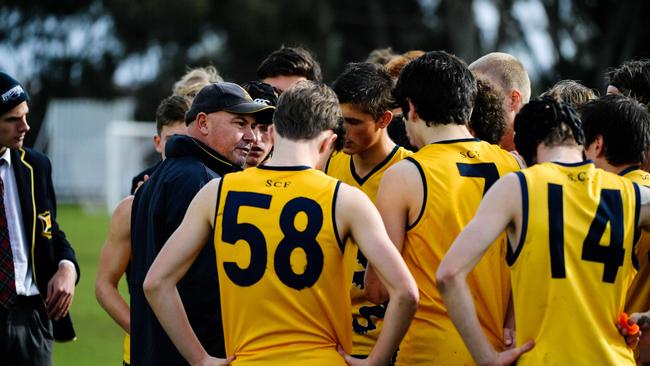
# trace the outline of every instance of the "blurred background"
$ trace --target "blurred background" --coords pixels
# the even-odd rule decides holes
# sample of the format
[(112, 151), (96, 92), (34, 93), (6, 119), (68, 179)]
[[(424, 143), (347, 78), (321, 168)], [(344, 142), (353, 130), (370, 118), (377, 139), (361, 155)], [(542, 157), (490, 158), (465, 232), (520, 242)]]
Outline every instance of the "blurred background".
[(254, 79), (256, 67), (267, 54), (283, 45), (310, 48), (321, 64), (325, 81), (330, 83), (348, 62), (365, 60), (372, 49), (391, 47), (397, 54), (414, 49), (428, 50), (443, 49), (454, 53), (469, 63), (492, 50), (511, 53), (523, 62), (531, 77), (534, 97), (560, 79), (575, 79), (604, 93), (604, 72), (626, 60), (650, 57), (650, 33), (641, 16), (650, 13), (650, 2), (642, 0), (617, 1), (529, 0), (300, 0), (210, 0), (161, 1), (157, 0), (3, 0), (0, 6), (0, 69), (20, 80), (31, 95), (29, 123), (32, 127), (25, 144), (46, 152), (53, 160), (55, 185), (61, 206), (60, 220), (82, 260), (82, 278), (73, 307), (79, 339), (75, 344), (55, 346), (55, 365), (120, 365), (120, 331), (95, 303), (93, 289), (98, 255), (106, 233), (107, 213), (119, 198), (127, 194), (131, 177), (154, 158), (151, 138), (156, 131), (151, 122), (139, 124), (139, 128), (121, 126), (120, 121), (152, 121), (157, 103), (171, 93), (172, 84), (191, 67), (213, 65), (227, 81), (242, 82)]

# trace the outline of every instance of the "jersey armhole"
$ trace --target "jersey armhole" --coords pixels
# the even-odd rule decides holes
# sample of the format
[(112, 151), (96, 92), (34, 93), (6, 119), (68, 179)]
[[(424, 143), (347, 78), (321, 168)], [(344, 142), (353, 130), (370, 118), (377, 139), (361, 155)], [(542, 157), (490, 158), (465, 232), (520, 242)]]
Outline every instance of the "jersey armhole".
[(214, 233), (217, 229), (217, 221), (220, 203), (221, 193), (223, 182), (225, 177), (221, 177), (218, 184), (216, 199), (215, 212), (214, 220), (213, 225), (213, 234), (212, 236), (214, 241)]
[(421, 219), (425, 211), (427, 199), (427, 184), (425, 176), (423, 169), (420, 164), (416, 160), (409, 156), (403, 159), (407, 160), (413, 163), (417, 168), (419, 172), (422, 181), (423, 189), (423, 195), (422, 204), (418, 216), (414, 222), (410, 225), (407, 224), (406, 231), (409, 231), (417, 225)]
[(345, 244), (341, 239), (338, 230), (338, 226), (336, 220), (336, 203), (339, 189), (341, 182), (342, 181), (338, 180), (334, 191), (332, 203), (332, 210), (331, 208), (333, 226), (335, 237), (341, 253), (344, 253), (345, 245)]
[(507, 249), (506, 260), (508, 265), (510, 266), (514, 265), (516, 260), (520, 254), (524, 245), (526, 239), (527, 229), (529, 214), (529, 201), (528, 190), (526, 180), (524, 174), (521, 172), (515, 172), (519, 180), (521, 190), (522, 210), (522, 220), (520, 237), (516, 251), (513, 252), (509, 239), (507, 241)]
[(640, 210), (641, 201), (640, 194), (640, 190), (638, 184), (634, 182), (632, 182), (634, 188), (635, 196), (635, 209), (634, 226), (634, 230), (633, 245), (631, 255), (632, 264), (638, 271), (640, 266), (638, 258), (636, 253), (639, 240), (640, 239), (641, 231), (639, 228)]

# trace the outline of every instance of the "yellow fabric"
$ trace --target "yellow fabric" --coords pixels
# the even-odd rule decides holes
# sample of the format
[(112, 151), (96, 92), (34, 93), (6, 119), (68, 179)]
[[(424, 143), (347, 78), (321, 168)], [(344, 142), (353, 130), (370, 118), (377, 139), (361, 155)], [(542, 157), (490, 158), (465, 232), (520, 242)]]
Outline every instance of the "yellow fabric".
[(130, 336), (127, 332), (124, 337), (123, 346), (123, 359), (124, 363), (129, 364), (130, 364)]
[[(219, 280), (226, 352), (237, 357), (232, 365), (284, 365), (288, 362), (303, 365), (346, 365), (335, 348), (339, 343), (347, 352), (351, 352), (350, 301), (348, 292), (343, 290), (349, 286), (350, 276), (344, 275), (344, 254), (337, 238), (333, 212), (338, 181), (318, 171), (304, 167), (283, 168), (261, 167), (230, 174), (223, 178), (220, 189), (214, 239)], [(248, 276), (242, 276), (238, 271), (248, 271)], [(251, 268), (258, 275), (250, 274)]]
[[(643, 231), (639, 240), (636, 251), (639, 264), (639, 269), (637, 274), (629, 289), (626, 302), (625, 311), (629, 313), (647, 311), (650, 307), (650, 272), (650, 232)], [(650, 187), (650, 173), (637, 168), (623, 175), (639, 185)]]
[[(407, 231), (402, 254), (419, 287), (420, 301), (414, 319), (400, 347), (397, 365), (474, 365), (473, 360), (447, 313), (445, 306), (436, 287), (435, 274), (442, 259), (454, 240), (475, 214), (484, 193), (487, 179), (470, 176), (491, 173), (490, 181), (519, 169), (519, 165), (511, 154), (494, 145), (474, 139), (463, 139), (427, 145), (409, 158), (414, 160), (421, 166), (425, 179), (425, 203), (420, 219)], [(501, 245), (493, 245), (469, 276), (468, 281), (482, 328), (496, 349), (503, 349), (502, 339), (504, 319), (510, 293), (509, 273), (505, 260), (505, 233), (498, 239)]]
[[(522, 227), (527, 227), (511, 268), (511, 273), (517, 330), (517, 346), (530, 339), (535, 340), (535, 347), (520, 358), (518, 365), (634, 365), (633, 353), (615, 327), (619, 314), (623, 311), (626, 292), (636, 272), (633, 265), (632, 254), (637, 211), (637, 199), (635, 189), (631, 181), (596, 168), (591, 161), (579, 164), (563, 165), (552, 163), (538, 164), (519, 173), (525, 177)], [(621, 250), (609, 245), (613, 242), (620, 242)], [(551, 251), (555, 248), (558, 254), (552, 259)], [(616, 263), (620, 257), (621, 266)], [(598, 258), (591, 257), (595, 252)]]
[[(368, 262), (355, 244), (349, 248), (353, 252), (352, 261), (348, 267), (352, 274), (352, 284), (350, 288), (350, 293), (352, 304), (352, 327), (353, 331), (352, 346), (352, 355), (368, 355), (376, 342), (381, 330), (385, 309), (384, 305), (377, 305), (366, 300), (363, 294), (365, 269)], [(378, 188), (382, 177), (386, 170), (394, 164), (413, 153), (402, 147), (396, 146), (394, 150), (378, 165), (364, 177), (359, 177), (355, 172), (351, 156), (342, 152), (334, 153), (329, 160), (327, 167), (327, 174), (363, 191), (371, 200), (375, 203)]]

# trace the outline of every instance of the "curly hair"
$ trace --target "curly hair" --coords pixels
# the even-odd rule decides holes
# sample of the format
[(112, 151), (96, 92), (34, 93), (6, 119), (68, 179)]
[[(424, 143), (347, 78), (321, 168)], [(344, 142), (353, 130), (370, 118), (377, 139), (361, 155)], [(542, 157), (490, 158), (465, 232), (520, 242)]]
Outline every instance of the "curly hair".
[(515, 133), (514, 140), (517, 151), (524, 159), (529, 166), (534, 165), (538, 144), (543, 143), (548, 146), (570, 145), (575, 144), (584, 146), (585, 138), (580, 120), (575, 110), (569, 105), (549, 97), (532, 100), (521, 109), (515, 118), (514, 127)]
[(476, 137), (492, 144), (498, 144), (501, 140), (505, 133), (507, 126), (503, 109), (504, 98), (502, 94), (497, 91), (489, 81), (477, 78), (477, 94), (472, 113), (468, 125)]

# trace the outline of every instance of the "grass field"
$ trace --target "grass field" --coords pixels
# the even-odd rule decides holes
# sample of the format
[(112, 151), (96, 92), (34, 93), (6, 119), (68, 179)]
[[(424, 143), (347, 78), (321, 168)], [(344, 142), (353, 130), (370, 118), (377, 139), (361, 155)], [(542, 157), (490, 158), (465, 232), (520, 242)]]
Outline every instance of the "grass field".
[[(77, 340), (69, 343), (56, 343), (54, 347), (54, 355), (53, 362), (54, 366), (82, 365), (95, 366), (121, 365), (123, 332), (102, 309), (95, 299), (94, 288), (100, 252), (107, 233), (109, 217), (102, 209), (95, 213), (85, 214), (81, 208), (74, 206), (59, 206), (57, 221), (68, 237), (75, 250), (81, 270), (81, 279), (76, 289), (71, 311), (77, 335)], [(123, 280), (121, 286), (122, 293), (126, 294), (126, 286)]]

